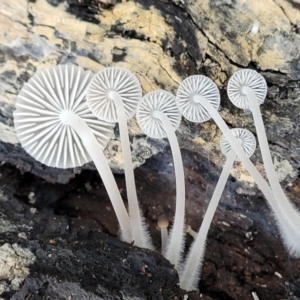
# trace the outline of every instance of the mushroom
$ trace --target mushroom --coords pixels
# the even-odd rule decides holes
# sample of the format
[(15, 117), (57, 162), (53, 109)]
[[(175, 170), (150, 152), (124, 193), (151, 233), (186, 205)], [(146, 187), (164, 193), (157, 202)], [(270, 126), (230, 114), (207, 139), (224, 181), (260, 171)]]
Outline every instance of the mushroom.
[[(180, 287), (185, 290), (189, 291), (197, 289), (200, 276), (205, 249), (206, 240), (208, 231), (222, 194), (230, 172), (237, 157), (235, 153), (226, 139), (223, 134), (221, 141), (221, 147), (222, 151), (227, 157), (225, 164), (211, 199), (199, 231), (195, 238), (195, 240), (191, 247), (184, 263), (184, 267), (182, 272), (180, 275)], [(256, 146), (255, 138), (251, 132), (245, 129), (236, 128), (231, 130), (234, 135), (240, 143), (246, 154), (249, 158), (254, 153)]]
[(185, 230), (185, 232), (189, 234), (189, 235), (195, 239), (196, 239), (196, 238), (198, 234), (197, 232), (192, 229), (190, 225), (186, 225)]
[(217, 111), (220, 101), (220, 95), (217, 86), (208, 78), (202, 75), (194, 75), (185, 79), (180, 85), (177, 92), (177, 104), (184, 117), (190, 121), (195, 122), (204, 122), (211, 118), (214, 120), (228, 141), (230, 145), (246, 168), (250, 174), (254, 179), (268, 200), (273, 201), (270, 199), (274, 198), (273, 192), (247, 156), (239, 142), (228, 127), (225, 122)]
[[(300, 256), (299, 246), (295, 247), (296, 242), (300, 240), (300, 238), (294, 239), (298, 234), (299, 227), (294, 220), (299, 218), (299, 212), (298, 214), (288, 200), (284, 208), (280, 207), (272, 190), (268, 184), (257, 170), (245, 153), (240, 144), (217, 111), (217, 104), (219, 101), (219, 96), (216, 85), (207, 77), (200, 75), (195, 75), (187, 78), (180, 84), (177, 94), (177, 103), (180, 110), (187, 119), (193, 122), (201, 122), (207, 120), (209, 115), (212, 117), (226, 138), (240, 160), (244, 165), (249, 173), (254, 179), (256, 183), (264, 195), (274, 213), (282, 238), (290, 253), (296, 257)], [(211, 98), (210, 95), (214, 95), (214, 99)], [(195, 111), (193, 114), (193, 107), (195, 107)]]
[(87, 106), (85, 99), (86, 89), (93, 76), (92, 71), (85, 71), (79, 67), (68, 65), (62, 65), (41, 71), (33, 76), (23, 87), (17, 98), (14, 116), (15, 128), (22, 147), (37, 160), (48, 166), (59, 168), (74, 168), (93, 160), (106, 188), (119, 222), (121, 239), (128, 242), (132, 242), (131, 223), (110, 168), (103, 152), (113, 132), (114, 124), (101, 121), (94, 117)]
[(281, 187), (276, 173), (274, 167), (270, 151), (265, 129), (260, 109), (260, 105), (264, 102), (267, 92), (267, 85), (264, 77), (255, 71), (249, 69), (245, 69), (237, 72), (229, 79), (227, 91), (229, 98), (234, 105), (240, 108), (251, 112), (253, 116), (263, 161), (269, 182), (275, 197), (281, 209), (285, 211), (288, 215), (291, 233), (292, 238), (287, 239), (283, 236), (286, 245), (291, 255), (300, 257), (300, 216), (298, 212), (291, 203), (285, 194)]
[(184, 222), (185, 200), (185, 187), (184, 174), (181, 154), (177, 138), (174, 131), (178, 128), (181, 121), (181, 115), (176, 105), (175, 96), (172, 94), (163, 90), (157, 90), (146, 94), (138, 105), (137, 112), (137, 120), (139, 125), (145, 134), (152, 138), (159, 139), (167, 137), (169, 140), (172, 152), (175, 171), (176, 183), (176, 208), (174, 222), (173, 226), (171, 230), (164, 255), (177, 268), (180, 262), (184, 244)]
[(135, 182), (127, 124), (127, 120), (134, 116), (138, 103), (142, 97), (142, 92), (141, 87), (137, 79), (130, 71), (121, 68), (113, 67), (102, 69), (97, 73), (92, 80), (88, 88), (86, 98), (89, 107), (95, 116), (102, 120), (109, 122), (118, 122), (121, 140), (121, 144), (123, 156), (125, 177), (129, 208), (129, 213), (132, 224), (132, 234), (135, 245), (144, 248), (153, 249), (152, 243), (138, 204)]

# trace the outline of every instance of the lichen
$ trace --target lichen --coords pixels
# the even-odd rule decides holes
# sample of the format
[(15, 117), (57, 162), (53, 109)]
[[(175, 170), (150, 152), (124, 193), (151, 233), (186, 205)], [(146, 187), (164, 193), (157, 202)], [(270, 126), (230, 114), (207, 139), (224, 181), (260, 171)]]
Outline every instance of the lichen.
[(0, 295), (5, 291), (10, 290), (15, 290), (19, 288), (22, 281), (26, 278), (29, 273), (29, 267), (35, 260), (35, 256), (30, 250), (20, 247), (17, 243), (12, 244), (6, 243), (0, 247)]

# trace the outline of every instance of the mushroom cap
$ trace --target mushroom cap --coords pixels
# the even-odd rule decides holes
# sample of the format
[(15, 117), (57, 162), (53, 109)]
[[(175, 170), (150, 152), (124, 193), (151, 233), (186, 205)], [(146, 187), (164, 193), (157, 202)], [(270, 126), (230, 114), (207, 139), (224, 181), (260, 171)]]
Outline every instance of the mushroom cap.
[(114, 124), (110, 124), (99, 120), (91, 113), (86, 103), (85, 98), (86, 89), (93, 75), (92, 71), (84, 71), (83, 68), (72, 65), (61, 65), (43, 70), (37, 73), (24, 85), (17, 98), (14, 114), (14, 120), (16, 132), (20, 142), (25, 151), (32, 156), (38, 161), (48, 166), (60, 168), (72, 168), (80, 166), (92, 160), (84, 147), (80, 138), (70, 125), (64, 123), (62, 117), (65, 112), (72, 112), (82, 118), (90, 127), (102, 148), (105, 148), (113, 132)]
[(230, 100), (234, 105), (242, 109), (251, 110), (251, 106), (249, 102), (248, 98), (246, 94), (242, 92), (242, 87), (247, 87), (251, 88), (254, 92), (258, 102), (260, 106), (263, 103), (266, 97), (267, 93), (267, 85), (264, 77), (254, 70), (248, 69), (243, 69), (233, 74), (228, 83), (227, 89), (227, 93)]
[(192, 230), (191, 226), (187, 224), (185, 226), (185, 232), (188, 233)]
[(181, 115), (176, 104), (175, 96), (167, 91), (161, 90), (157, 90), (147, 93), (142, 99), (139, 103), (137, 109), (137, 121), (140, 127), (145, 134), (152, 138), (159, 139), (165, 138), (168, 136), (160, 119), (153, 116), (153, 111), (158, 111), (163, 113), (167, 115), (175, 131), (179, 127), (181, 120)]
[(119, 94), (123, 100), (126, 117), (129, 119), (133, 117), (136, 111), (137, 106), (142, 97), (142, 90), (139, 82), (135, 75), (134, 75), (129, 71), (125, 69), (117, 67), (108, 67), (98, 72), (93, 78), (88, 88), (86, 97), (88, 105), (93, 114), (102, 120), (109, 122), (118, 122), (118, 118), (114, 100), (109, 97), (109, 92), (115, 92)]
[(199, 123), (204, 122), (212, 118), (203, 105), (199, 102), (194, 101), (194, 96), (199, 96), (203, 97), (210, 102), (213, 107), (218, 110), (220, 103), (220, 96), (219, 89), (213, 81), (207, 77), (202, 75), (195, 75), (187, 77), (180, 85), (178, 89), (176, 98), (178, 107), (180, 111), (185, 118), (190, 121)]
[[(233, 134), (240, 142), (243, 149), (248, 157), (251, 157), (255, 151), (256, 147), (256, 140), (254, 136), (249, 130), (240, 128), (233, 128), (235, 129), (231, 129), (231, 130)], [(220, 142), (220, 146), (222, 151), (225, 156), (228, 156), (231, 151), (231, 146), (226, 137), (226, 136), (222, 135), (221, 138)], [(236, 160), (239, 161), (239, 159)]]
[(160, 229), (167, 228), (169, 225), (169, 220), (166, 215), (160, 215), (157, 221), (157, 225)]

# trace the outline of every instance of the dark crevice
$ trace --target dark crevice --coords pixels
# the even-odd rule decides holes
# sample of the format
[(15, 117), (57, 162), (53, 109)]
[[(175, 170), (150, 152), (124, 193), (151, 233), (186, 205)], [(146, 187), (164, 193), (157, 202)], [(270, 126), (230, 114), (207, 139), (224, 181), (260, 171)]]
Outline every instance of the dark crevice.
[(283, 144), (275, 143), (277, 142), (273, 141), (268, 140), (268, 144), (274, 146), (281, 148), (287, 151), (291, 151), (290, 150), (288, 147), (284, 147)]
[[(300, 28), (298, 28), (297, 24), (292, 23), (292, 22), (286, 13), (284, 8), (278, 3), (274, 0), (275, 5), (276, 4), (286, 17), (290, 23), (291, 28), (295, 30), (293, 31), (297, 34), (299, 34)], [(300, 11), (300, 5), (299, 3), (295, 3), (295, 2), (291, 0), (287, 0), (288, 3), (291, 4), (292, 7), (297, 10)]]
[(68, 1), (69, 6), (67, 10), (67, 12), (68, 12), (74, 15), (81, 20), (89, 22), (95, 24), (100, 24), (100, 21), (95, 17), (99, 12), (98, 8), (95, 8), (95, 7), (88, 4), (75, 2), (73, 1)]
[(180, 6), (182, 5), (175, 5), (185, 12), (189, 17), (189, 18), (193, 24), (207, 39), (209, 44), (210, 44), (213, 46), (224, 55), (227, 60), (233, 65), (239, 68), (244, 68), (244, 66), (240, 65), (229, 58), (218, 45), (212, 42), (209, 38), (205, 32), (198, 24), (193, 18), (189, 12), (188, 11), (188, 10), (182, 7)]
[[(162, 47), (165, 53), (166, 53), (170, 56), (175, 58), (175, 62), (174, 69), (181, 75), (188, 75), (197, 74), (197, 65), (196, 61), (203, 61), (203, 56), (198, 46), (197, 39), (194, 32), (196, 27), (191, 26), (191, 21), (186, 11), (171, 1), (152, 1), (138, 0), (138, 3), (142, 5), (145, 9), (149, 10), (153, 7), (157, 8), (165, 18), (166, 23), (172, 27), (176, 35), (175, 39), (171, 41), (167, 39), (162, 41)], [(182, 59), (182, 54), (186, 54), (186, 60)], [(184, 41), (186, 45), (182, 42)]]
[(27, 24), (20, 21), (16, 19), (12, 19), (12, 18), (4, 14), (0, 13), (0, 17), (1, 15), (8, 18), (13, 22), (20, 24), (25, 27), (28, 28), (28, 25)]
[(123, 24), (119, 22), (116, 23), (118, 24), (116, 24), (111, 27), (111, 31), (108, 35), (108, 37), (113, 37), (117, 35), (122, 37), (126, 39), (136, 39), (142, 41), (150, 41), (150, 37), (146, 37), (146, 36), (140, 33), (139, 33), (135, 30), (130, 30), (124, 29)]
[(226, 55), (223, 51), (218, 45), (213, 43), (208, 37), (205, 33), (206, 32), (202, 31), (199, 27), (199, 29), (208, 40), (209, 45), (210, 44), (223, 54), (225, 58), (229, 61), (230, 64), (238, 68), (240, 68), (244, 69), (246, 67), (244, 66), (239, 64), (234, 61)]
[[(276, 75), (287, 76), (287, 73), (282, 72), (278, 70), (270, 69), (265, 69), (260, 71), (267, 73), (265, 72), (271, 73)], [(246, 68), (257, 70), (261, 70), (260, 69), (257, 62), (251, 61)]]

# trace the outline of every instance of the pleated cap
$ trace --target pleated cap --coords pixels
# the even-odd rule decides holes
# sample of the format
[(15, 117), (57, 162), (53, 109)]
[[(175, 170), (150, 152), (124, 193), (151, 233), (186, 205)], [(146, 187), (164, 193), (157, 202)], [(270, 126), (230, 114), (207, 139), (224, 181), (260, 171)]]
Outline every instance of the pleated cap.
[(89, 83), (93, 76), (92, 71), (84, 71), (83, 68), (72, 65), (61, 65), (43, 70), (37, 73), (24, 85), (17, 98), (14, 114), (14, 122), (17, 135), (22, 146), (28, 153), (38, 161), (48, 166), (60, 168), (71, 168), (81, 166), (91, 160), (89, 155), (85, 149), (80, 138), (70, 125), (63, 123), (60, 117), (62, 113), (70, 111), (82, 118), (89, 126), (103, 149), (105, 148), (113, 132), (114, 124), (101, 121), (95, 117), (89, 109), (85, 100), (86, 90)]

